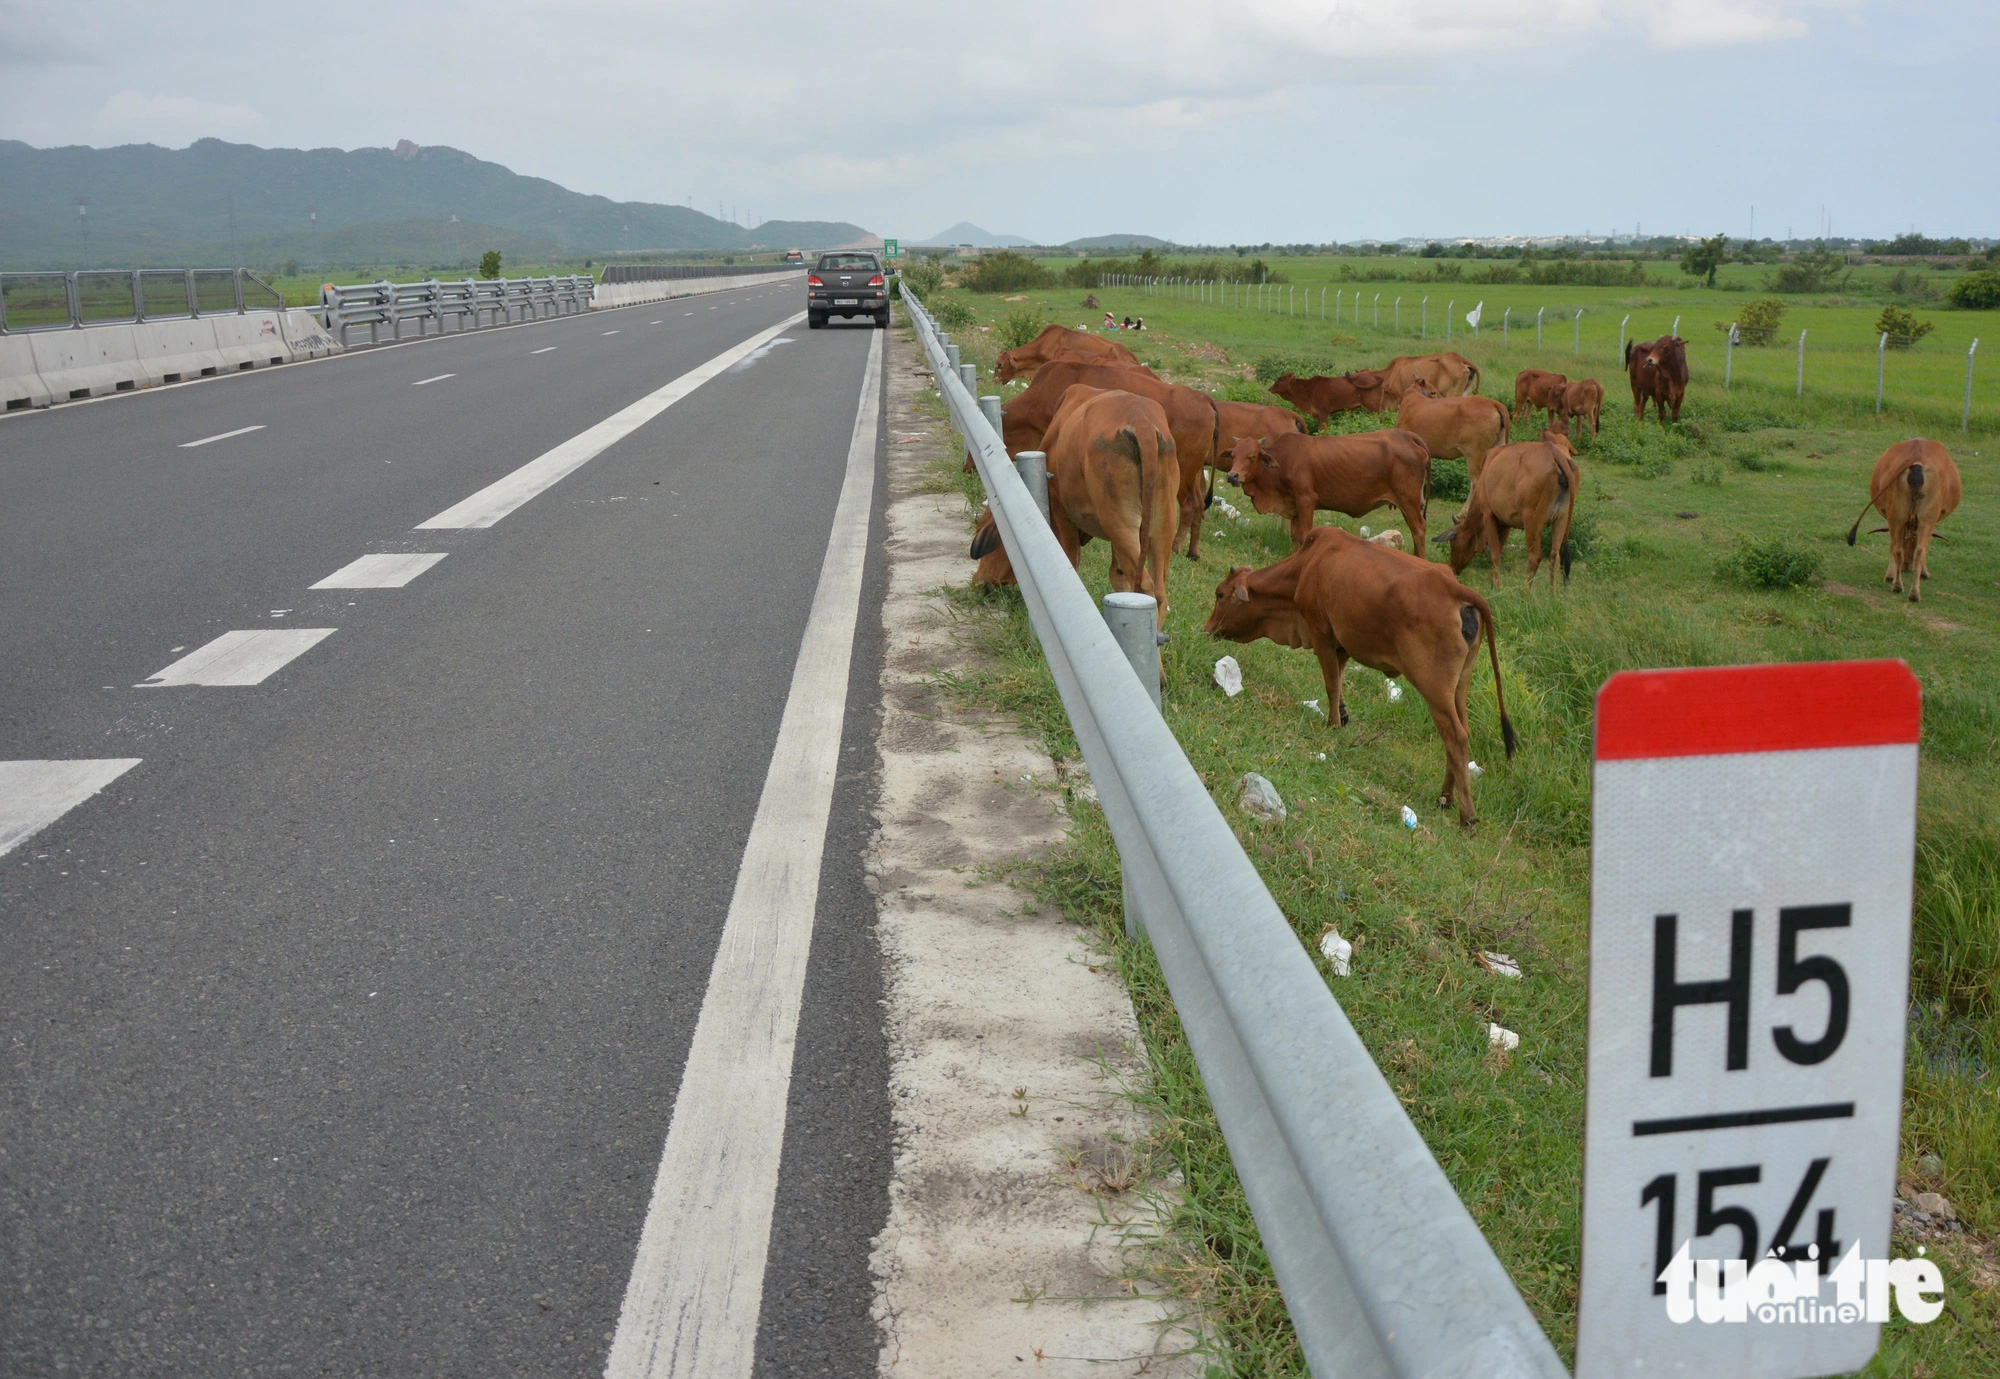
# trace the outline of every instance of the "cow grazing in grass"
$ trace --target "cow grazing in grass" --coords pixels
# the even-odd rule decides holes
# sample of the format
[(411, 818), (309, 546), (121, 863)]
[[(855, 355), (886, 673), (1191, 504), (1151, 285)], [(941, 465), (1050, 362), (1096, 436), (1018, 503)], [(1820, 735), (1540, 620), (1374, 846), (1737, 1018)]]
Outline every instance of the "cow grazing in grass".
[(1514, 390), (1513, 422), (1518, 425), (1532, 408), (1542, 408), (1547, 412), (1549, 424), (1553, 425), (1564, 387), (1568, 381), (1564, 374), (1536, 369), (1526, 369), (1517, 374)]
[(1395, 357), (1381, 367), (1385, 403), (1393, 403), (1412, 387), (1421, 385), (1444, 398), (1477, 394), (1480, 380), (1479, 370), (1472, 362), (1454, 351), (1435, 354)]
[(1242, 488), (1258, 513), (1279, 515), (1289, 520), (1293, 550), (1300, 549), (1312, 528), (1316, 511), (1327, 510), (1359, 518), (1383, 506), (1394, 506), (1403, 515), (1420, 550), (1425, 531), (1430, 455), (1422, 439), (1407, 431), (1389, 429), (1359, 434), (1326, 436), (1286, 435), (1266, 443), (1250, 436), (1238, 440), (1228, 454), (1232, 461), (1227, 482)]
[[(1573, 421), (1579, 419), (1587, 422), (1592, 436), (1598, 435), (1604, 394), (1602, 386), (1594, 379), (1569, 380), (1564, 386), (1557, 408), (1559, 424), (1567, 435)], [(1579, 439), (1582, 431), (1578, 428)]]
[(1643, 421), (1647, 403), (1652, 402), (1663, 427), (1667, 422), (1670, 407), (1673, 421), (1677, 422), (1690, 376), (1686, 356), (1686, 341), (1680, 337), (1669, 334), (1649, 342), (1629, 341), (1625, 347), (1624, 362), (1633, 393), (1635, 421)]
[(1003, 439), (1010, 454), (1047, 448), (1043, 437), (1071, 386), (1128, 391), (1158, 403), (1166, 413), (1181, 469), (1178, 491), (1179, 517), (1174, 540), (1184, 531), (1189, 558), (1198, 560), (1201, 528), (1210, 493), (1207, 469), (1218, 449), (1222, 420), (1213, 399), (1198, 390), (1162, 382), (1146, 371), (1116, 365), (1069, 360), (1053, 360), (1040, 367), (1028, 388), (1003, 406)]
[(1339, 377), (1319, 376), (1301, 379), (1289, 372), (1282, 374), (1270, 387), (1271, 392), (1314, 419), (1316, 425), (1324, 426), (1332, 414), (1360, 409), (1379, 414), (1384, 408), (1383, 375), (1376, 371), (1351, 371)]
[(1156, 621), (1163, 627), (1167, 609), (1168, 568), (1175, 531), (1180, 473), (1172, 431), (1160, 403), (1128, 392), (1072, 386), (1044, 436), (1050, 474), (1051, 526), (1073, 566), (1078, 563), (1084, 538), (1097, 537), (1111, 545), (1110, 584), (1114, 591), (1139, 591), (1157, 600)]
[[(1884, 578), (1898, 594), (1903, 592), (1903, 576), (1909, 575), (1909, 601), (1919, 601), (1922, 581), (1930, 577), (1927, 548), (1938, 524), (1955, 510), (1962, 498), (1962, 479), (1957, 466), (1942, 443), (1917, 438), (1891, 445), (1878, 459), (1871, 478), (1869, 506), (1882, 513), (1890, 539), (1890, 562)], [(1860, 522), (1869, 508), (1865, 507), (1846, 537), (1850, 547), (1856, 543)]]
[(1489, 450), (1507, 441), (1511, 425), (1510, 412), (1499, 400), (1481, 397), (1436, 397), (1414, 388), (1401, 395), (1396, 426), (1422, 437), (1433, 459), (1464, 457), (1469, 475), (1475, 482)]
[(1043, 365), (1061, 354), (1138, 364), (1137, 356), (1127, 347), (1113, 340), (1051, 323), (1033, 341), (1000, 353), (996, 361), (994, 376), (997, 383), (1006, 383), (1017, 377), (1031, 376)]
[(1462, 572), (1482, 547), (1490, 554), (1494, 581), (1499, 582), (1502, 553), (1511, 530), (1523, 530), (1527, 546), (1528, 582), (1531, 586), (1542, 560), (1543, 529), (1552, 526), (1551, 549), (1558, 558), (1551, 563), (1550, 581), (1553, 589), (1557, 562), (1567, 583), (1573, 559), (1568, 536), (1580, 487), (1580, 475), (1565, 432), (1544, 429), (1539, 440), (1497, 447), (1489, 453), (1459, 523), (1438, 538), (1449, 546), (1452, 573)]
[(1238, 566), (1220, 583), (1205, 632), (1238, 643), (1267, 638), (1286, 646), (1311, 649), (1319, 660), (1326, 689), (1329, 726), (1344, 725), (1349, 717), (1342, 694), (1343, 673), (1350, 658), (1391, 677), (1404, 676), (1425, 699), (1445, 748), (1445, 771), (1439, 806), (1456, 804), (1462, 825), (1476, 823), (1469, 776), (1469, 688), (1482, 631), (1491, 657), (1502, 736), (1510, 759), (1517, 741), (1504, 707), (1492, 613), (1486, 601), (1437, 564), (1363, 539), (1338, 527), (1316, 527), (1295, 553), (1258, 571)]
[(973, 583), (984, 585), (1005, 585), (1017, 582), (989, 505), (982, 508), (976, 524), (968, 556), (978, 562), (973, 577)]

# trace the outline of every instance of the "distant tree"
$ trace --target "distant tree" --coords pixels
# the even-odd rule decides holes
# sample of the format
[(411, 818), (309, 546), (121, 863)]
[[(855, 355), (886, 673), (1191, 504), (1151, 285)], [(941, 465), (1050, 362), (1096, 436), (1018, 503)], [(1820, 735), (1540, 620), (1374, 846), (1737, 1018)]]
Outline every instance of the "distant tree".
[(1420, 252), (1420, 256), (1426, 258), (1436, 258), (1443, 257), (1446, 252), (1444, 247), (1440, 242), (1433, 241), (1426, 244)]
[(1988, 310), (2000, 307), (2000, 271), (1985, 270), (1968, 274), (1954, 283), (1949, 295), (1951, 305), (1964, 309)]
[(1971, 253), (1970, 242), (1962, 238), (1956, 238), (1945, 243), (1942, 248), (1942, 254), (1956, 256), (1965, 256)]
[(1728, 260), (1727, 236), (1720, 234), (1714, 237), (1702, 240), (1685, 251), (1680, 260), (1681, 271), (1691, 276), (1704, 278), (1708, 287), (1714, 288), (1719, 267)]
[(498, 249), (484, 251), (479, 262), (479, 276), (483, 279), (499, 279), (501, 271), (502, 254)]
[(299, 265), (296, 259), (288, 258), (285, 262), (283, 269), (284, 277), (298, 277), (300, 270)]
[(1875, 325), (1875, 331), (1888, 335), (1887, 346), (1901, 350), (1911, 348), (1916, 342), (1935, 328), (1931, 321), (1919, 322), (1913, 312), (1893, 304), (1884, 307)]

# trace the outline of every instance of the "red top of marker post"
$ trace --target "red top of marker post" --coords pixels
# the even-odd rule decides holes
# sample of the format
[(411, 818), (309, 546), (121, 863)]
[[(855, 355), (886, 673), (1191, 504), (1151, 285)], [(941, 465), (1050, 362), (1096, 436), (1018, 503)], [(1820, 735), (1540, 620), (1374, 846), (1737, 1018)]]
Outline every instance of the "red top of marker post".
[(1919, 741), (1922, 686), (1903, 660), (1878, 660), (1620, 672), (1607, 681), (1596, 698), (1595, 757), (1597, 761), (1910, 744)]

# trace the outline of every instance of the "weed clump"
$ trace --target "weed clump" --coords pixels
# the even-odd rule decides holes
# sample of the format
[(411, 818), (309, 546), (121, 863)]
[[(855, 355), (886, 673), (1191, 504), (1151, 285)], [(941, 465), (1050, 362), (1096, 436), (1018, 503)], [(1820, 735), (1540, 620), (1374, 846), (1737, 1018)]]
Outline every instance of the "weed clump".
[(978, 316), (971, 306), (960, 299), (948, 296), (939, 296), (935, 299), (927, 302), (932, 315), (938, 324), (947, 330), (963, 329), (974, 324)]
[(1465, 463), (1461, 460), (1433, 460), (1429, 484), (1429, 497), (1439, 500), (1456, 502), (1469, 499), (1470, 483)]
[(1815, 548), (1788, 537), (1750, 538), (1722, 562), (1721, 572), (1740, 579), (1756, 588), (1777, 590), (1802, 587), (1821, 575), (1824, 565), (1823, 555)]
[(1033, 310), (1023, 309), (1008, 313), (1002, 320), (998, 329), (1001, 348), (1010, 350), (1028, 344), (1037, 337), (1044, 325), (1041, 319)]
[(1272, 354), (1258, 357), (1254, 364), (1254, 373), (1258, 381), (1269, 384), (1288, 372), (1300, 378), (1337, 375), (1345, 371), (1330, 358)]
[(1722, 470), (1720, 464), (1712, 460), (1705, 460), (1695, 464), (1691, 469), (1690, 478), (1695, 485), (1720, 488), (1723, 482)]
[(1057, 278), (1026, 255), (1004, 250), (985, 254), (960, 272), (960, 283), (967, 290), (984, 293), (1017, 292), (1025, 289), (1053, 287)]

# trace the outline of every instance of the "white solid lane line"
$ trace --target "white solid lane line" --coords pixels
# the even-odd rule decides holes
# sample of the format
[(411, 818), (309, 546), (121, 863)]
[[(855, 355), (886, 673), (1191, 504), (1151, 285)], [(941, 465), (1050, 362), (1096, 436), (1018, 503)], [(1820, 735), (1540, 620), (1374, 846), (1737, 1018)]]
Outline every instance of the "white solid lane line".
[(267, 427), (263, 424), (257, 424), (204, 438), (180, 444), (178, 448), (195, 448), (219, 441), (261, 430)]
[(423, 386), (455, 377), (456, 373), (446, 373), (415, 381), (410, 386)]
[(0, 855), (3, 855), (141, 762), (135, 759), (34, 760), (0, 761)]
[(255, 686), (337, 630), (332, 628), (298, 628), (229, 631), (176, 661), (136, 687), (199, 686)]
[(458, 529), (491, 527), (729, 367), (804, 318), (802, 312), (769, 327), (610, 416), (451, 507), (419, 524), (417, 529)]
[(446, 553), (379, 553), (360, 557), (308, 588), (314, 589), (399, 588), (405, 586), (429, 568), (445, 558)]
[(531, 354), (537, 355), (541, 353), (552, 352), (560, 347), (555, 346), (550, 346), (531, 351)]
[(831, 534), (772, 756), (688, 1056), (605, 1375), (613, 1379), (746, 1379), (751, 1373), (779, 1169), (796, 1035), (840, 745), (868, 538), (877, 438), (883, 348), (877, 333), (871, 348)]

